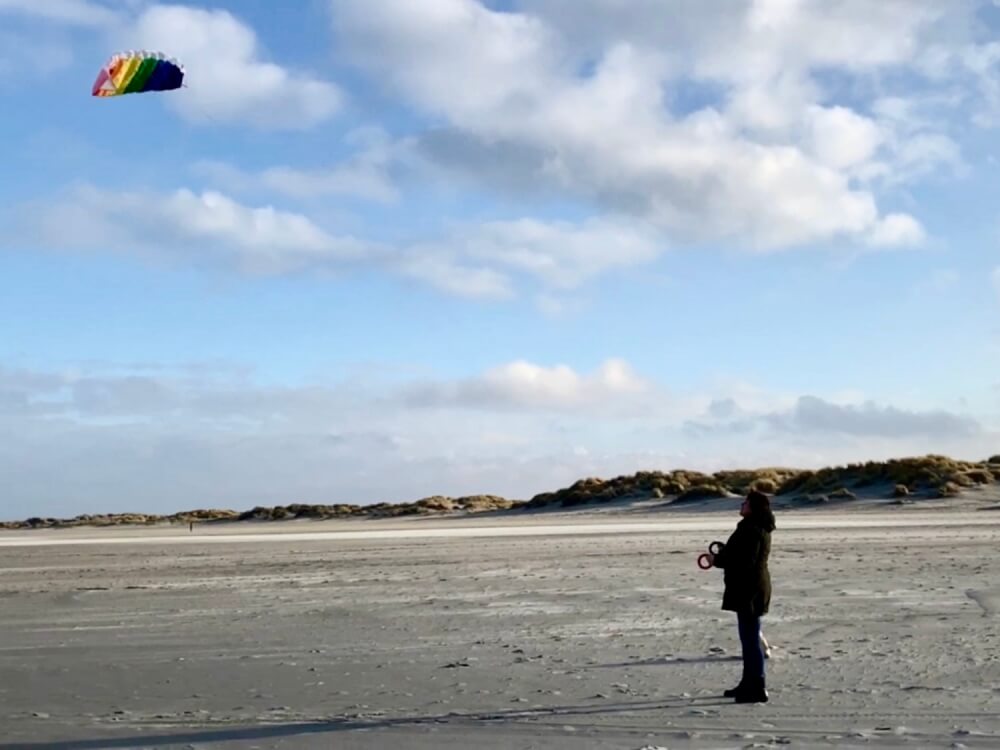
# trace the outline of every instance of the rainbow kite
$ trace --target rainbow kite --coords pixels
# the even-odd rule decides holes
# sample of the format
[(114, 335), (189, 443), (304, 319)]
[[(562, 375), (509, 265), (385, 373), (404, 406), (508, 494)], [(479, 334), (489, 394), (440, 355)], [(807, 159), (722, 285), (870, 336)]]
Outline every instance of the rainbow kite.
[(96, 97), (109, 97), (154, 91), (166, 91), (180, 88), (183, 84), (184, 70), (174, 59), (167, 58), (161, 53), (153, 53), (142, 51), (130, 51), (116, 54), (110, 58), (99, 74), (93, 86), (92, 95)]

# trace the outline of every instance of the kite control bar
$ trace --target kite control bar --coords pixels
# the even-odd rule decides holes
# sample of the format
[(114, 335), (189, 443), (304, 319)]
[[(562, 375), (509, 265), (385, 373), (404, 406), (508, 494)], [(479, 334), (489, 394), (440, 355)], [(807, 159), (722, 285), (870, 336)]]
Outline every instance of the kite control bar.
[(723, 549), (725, 545), (721, 542), (717, 541), (713, 541), (709, 546), (709, 553), (703, 553), (698, 557), (697, 562), (698, 566), (703, 570), (707, 570), (713, 567), (712, 558), (720, 553)]

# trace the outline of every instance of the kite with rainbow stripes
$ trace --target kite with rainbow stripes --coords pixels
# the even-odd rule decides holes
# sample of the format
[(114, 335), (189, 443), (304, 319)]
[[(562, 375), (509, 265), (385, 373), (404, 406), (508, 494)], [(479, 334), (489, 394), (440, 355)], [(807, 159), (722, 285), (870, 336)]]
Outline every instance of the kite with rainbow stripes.
[(182, 87), (185, 71), (177, 61), (162, 54), (143, 51), (129, 51), (113, 55), (99, 73), (92, 90), (92, 95), (96, 97), (109, 97), (154, 91), (168, 91)]

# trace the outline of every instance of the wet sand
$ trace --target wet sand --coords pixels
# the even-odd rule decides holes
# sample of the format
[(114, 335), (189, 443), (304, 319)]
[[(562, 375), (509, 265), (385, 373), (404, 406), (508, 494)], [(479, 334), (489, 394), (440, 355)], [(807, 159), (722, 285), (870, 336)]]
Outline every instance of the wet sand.
[(893, 747), (1000, 747), (1000, 512), (852, 512), (779, 513), (771, 567), (776, 595), (764, 629), (775, 650), (768, 663), (770, 704), (741, 707), (719, 696), (740, 678), (739, 647), (733, 614), (720, 611), (721, 572), (698, 570), (695, 556), (735, 526), (735, 514), (548, 514), (532, 518), (333, 523), (170, 529), (16, 532), (0, 535), (0, 746), (68, 750), (88, 748), (596, 748)]

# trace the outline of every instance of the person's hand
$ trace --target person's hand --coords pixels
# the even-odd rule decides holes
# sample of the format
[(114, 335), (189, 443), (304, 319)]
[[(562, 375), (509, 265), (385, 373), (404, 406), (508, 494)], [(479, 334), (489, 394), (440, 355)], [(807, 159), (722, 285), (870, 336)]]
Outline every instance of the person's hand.
[(716, 556), (710, 552), (709, 553), (705, 553), (711, 565), (714, 567), (715, 563)]

